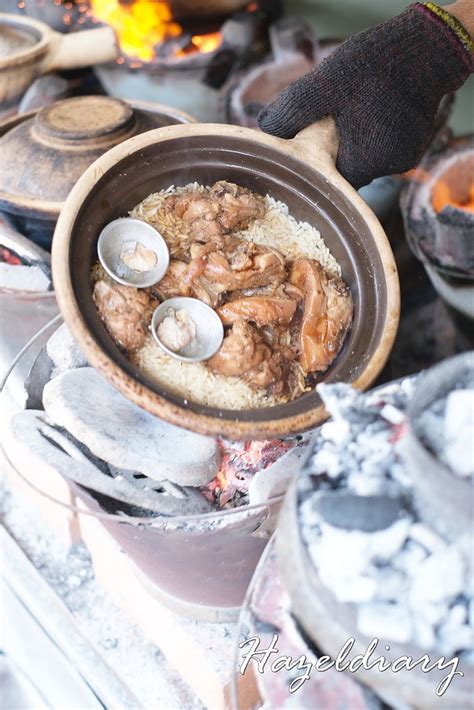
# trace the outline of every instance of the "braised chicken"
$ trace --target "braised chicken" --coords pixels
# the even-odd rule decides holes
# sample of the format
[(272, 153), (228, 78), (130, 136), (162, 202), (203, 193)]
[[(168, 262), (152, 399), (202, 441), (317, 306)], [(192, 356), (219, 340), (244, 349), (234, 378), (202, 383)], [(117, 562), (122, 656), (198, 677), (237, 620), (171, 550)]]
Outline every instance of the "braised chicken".
[[(276, 402), (290, 401), (314, 387), (318, 374), (325, 371), (337, 356), (352, 320), (353, 306), (350, 291), (341, 279), (330, 277), (318, 261), (305, 257), (286, 257), (275, 248), (252, 241), (252, 235), (241, 234), (255, 221), (266, 217), (266, 200), (247, 189), (226, 181), (220, 181), (209, 187), (152, 197), (149, 218), (166, 240), (171, 258), (167, 274), (151, 288), (139, 290), (115, 284), (102, 270), (92, 269), (93, 296), (100, 315), (109, 333), (120, 346), (131, 353), (140, 350), (144, 344), (152, 310), (157, 302), (178, 296), (194, 297), (206, 303), (218, 313), (225, 330), (221, 348), (205, 365), (215, 373), (229, 377), (237, 377), (258, 392), (277, 396)], [(161, 324), (159, 334), (169, 349), (176, 352), (186, 346), (194, 335), (192, 328), (185, 320), (185, 311), (170, 312)]]
[(242, 319), (253, 322), (260, 326), (276, 324), (281, 325), (289, 325), (293, 318), (297, 307), (297, 303), (291, 299), (285, 298), (257, 296), (243, 298), (231, 301), (220, 307), (217, 311), (224, 325), (229, 325), (237, 321)]
[(264, 216), (265, 212), (265, 206), (264, 201), (260, 196), (253, 193), (247, 189), (226, 181), (219, 181), (214, 184), (210, 191), (211, 198), (216, 200), (220, 208), (218, 219), (225, 231), (237, 229), (241, 230), (246, 229), (253, 220)]
[(183, 278), (189, 266), (185, 262), (177, 260), (171, 260), (167, 271), (164, 277), (156, 284), (152, 288), (152, 293), (157, 295), (160, 299), (165, 300), (173, 297), (189, 295), (189, 288), (184, 281)]
[(299, 336), (300, 364), (304, 373), (320, 372), (326, 370), (334, 359), (338, 352), (351, 321), (353, 308), (350, 291), (341, 280), (333, 279), (329, 280), (316, 260), (301, 258), (295, 261), (292, 268), (290, 279), (292, 284), (304, 291), (304, 310), (301, 323)]
[(203, 274), (208, 280), (220, 285), (224, 291), (231, 291), (246, 288), (252, 288), (269, 285), (277, 286), (284, 281), (286, 275), (284, 258), (279, 252), (262, 247), (249, 242), (243, 242), (241, 247), (226, 254), (220, 251), (212, 252), (208, 255), (207, 263)]
[(325, 355), (327, 366), (332, 362), (340, 350), (342, 346), (344, 339), (351, 325), (353, 316), (353, 303), (349, 288), (341, 279), (330, 279), (324, 273), (321, 278), (327, 301), (327, 308), (325, 316), (321, 320), (319, 326), (319, 331), (321, 335), (320, 359), (322, 363)]
[(145, 322), (149, 314), (150, 298), (145, 291), (118, 284), (112, 284), (100, 279), (95, 285), (93, 292), (93, 298), (98, 310), (99, 314), (112, 338), (127, 351), (133, 351), (139, 349), (144, 344), (146, 333)]
[(224, 246), (224, 235), (232, 230), (245, 229), (254, 219), (263, 217), (265, 212), (265, 204), (263, 198), (246, 189), (225, 181), (219, 181), (206, 192), (197, 190), (188, 192), (176, 198), (168, 198), (166, 205), (167, 212), (173, 211), (184, 223), (186, 233), (190, 240), (204, 243), (212, 241), (217, 243), (220, 249)]
[(219, 351), (211, 359), (207, 361), (207, 365), (214, 371), (227, 376), (239, 376), (255, 389), (267, 389), (272, 386), (280, 391), (284, 388), (282, 380), (283, 374), (280, 353), (274, 354), (269, 345), (265, 343), (263, 337), (256, 327), (242, 320), (241, 320), (234, 323), (231, 329), (227, 334)]

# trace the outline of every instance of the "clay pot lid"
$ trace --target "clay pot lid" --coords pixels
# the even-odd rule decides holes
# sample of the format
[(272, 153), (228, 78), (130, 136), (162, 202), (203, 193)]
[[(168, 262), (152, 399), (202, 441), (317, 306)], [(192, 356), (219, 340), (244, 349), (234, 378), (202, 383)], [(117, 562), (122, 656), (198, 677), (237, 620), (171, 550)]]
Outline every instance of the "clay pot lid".
[(110, 148), (131, 137), (152, 129), (172, 124), (193, 122), (193, 118), (172, 108), (141, 102), (126, 102), (106, 96), (85, 96), (60, 101), (24, 116), (19, 116), (0, 126), (0, 210), (30, 218), (55, 221), (67, 196), (75, 183), (89, 165)]
[(86, 96), (57, 102), (41, 110), (36, 116), (34, 120), (35, 129), (42, 135), (49, 136), (68, 141), (91, 141), (115, 134), (131, 127), (134, 122), (134, 112), (130, 105), (107, 96)]

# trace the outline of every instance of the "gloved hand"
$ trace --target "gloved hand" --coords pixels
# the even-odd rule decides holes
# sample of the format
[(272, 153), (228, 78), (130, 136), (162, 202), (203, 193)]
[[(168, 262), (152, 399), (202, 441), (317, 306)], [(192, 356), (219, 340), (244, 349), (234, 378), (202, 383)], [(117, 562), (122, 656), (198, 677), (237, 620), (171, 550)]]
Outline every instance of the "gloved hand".
[(397, 17), (351, 37), (318, 67), (289, 86), (259, 114), (258, 122), (263, 131), (284, 138), (292, 138), (303, 128), (328, 115), (333, 115), (339, 132), (340, 144), (337, 160), (337, 169), (357, 189), (376, 177), (404, 172), (416, 165), (430, 141), (433, 133), (436, 113), (443, 96), (459, 88), (473, 69), (472, 46), (469, 34), (454, 17), (432, 3), (416, 3)]

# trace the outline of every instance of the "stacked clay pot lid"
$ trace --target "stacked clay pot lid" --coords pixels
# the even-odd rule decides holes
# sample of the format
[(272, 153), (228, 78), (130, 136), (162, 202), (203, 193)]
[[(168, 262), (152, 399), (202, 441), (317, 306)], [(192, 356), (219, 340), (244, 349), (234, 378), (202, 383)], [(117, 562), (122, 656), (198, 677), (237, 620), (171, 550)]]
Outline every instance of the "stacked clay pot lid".
[(90, 164), (112, 147), (133, 136), (162, 126), (192, 122), (192, 118), (177, 110), (157, 105), (135, 102), (129, 103), (106, 96), (86, 96), (57, 102), (38, 111), (20, 116), (0, 126), (0, 210), (26, 217), (50, 220), (56, 220), (67, 196), (75, 183)]

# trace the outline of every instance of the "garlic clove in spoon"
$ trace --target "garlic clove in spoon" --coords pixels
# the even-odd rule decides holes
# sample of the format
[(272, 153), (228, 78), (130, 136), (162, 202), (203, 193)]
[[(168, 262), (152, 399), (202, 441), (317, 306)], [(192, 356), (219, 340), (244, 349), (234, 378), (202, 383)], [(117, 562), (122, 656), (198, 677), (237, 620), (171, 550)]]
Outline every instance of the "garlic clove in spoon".
[(157, 255), (153, 250), (146, 247), (141, 242), (125, 242), (120, 253), (120, 258), (127, 267), (135, 271), (144, 272), (152, 270), (156, 266), (157, 260)]

